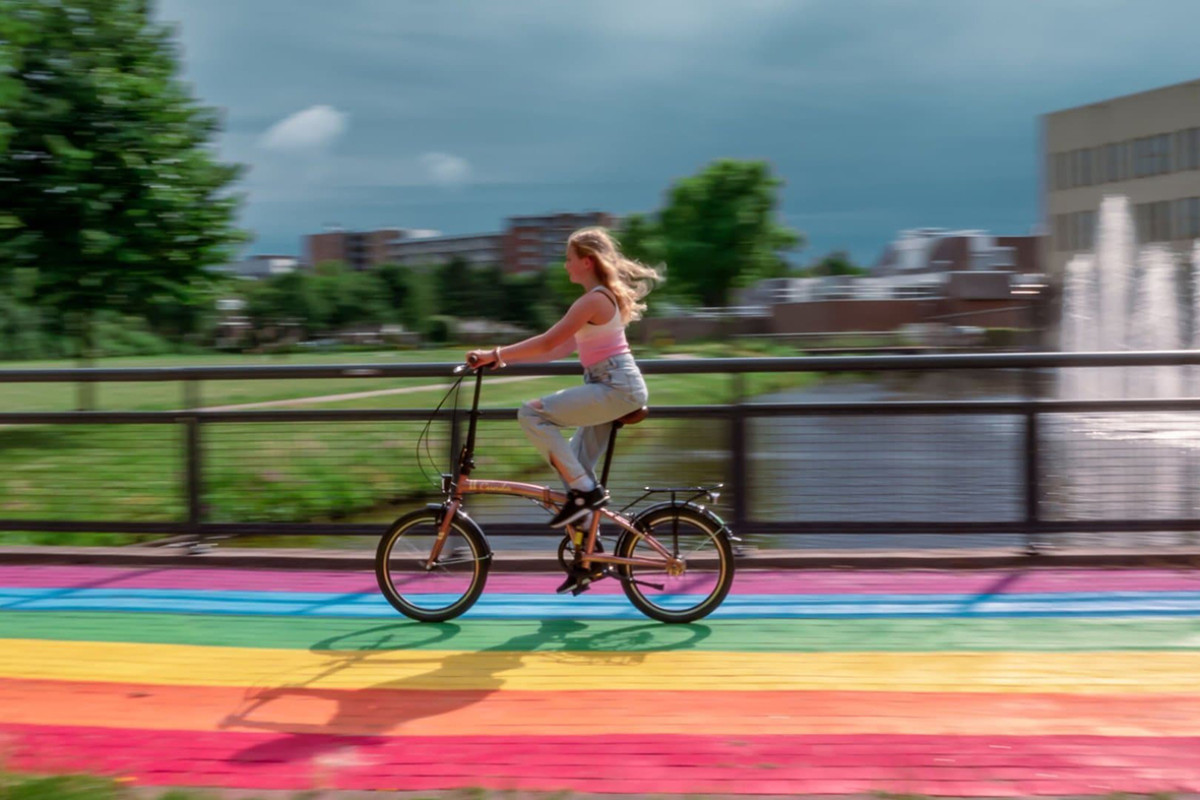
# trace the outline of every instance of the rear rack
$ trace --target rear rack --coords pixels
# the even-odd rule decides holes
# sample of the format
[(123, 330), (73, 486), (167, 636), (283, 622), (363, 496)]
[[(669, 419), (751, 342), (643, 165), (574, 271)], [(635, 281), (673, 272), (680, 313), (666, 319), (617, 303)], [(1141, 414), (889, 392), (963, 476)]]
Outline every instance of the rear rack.
[[(719, 498), (723, 483), (718, 483), (711, 486), (673, 487), (643, 487), (644, 493), (621, 509), (621, 514), (652, 495), (659, 494), (671, 494), (671, 505), (687, 504), (704, 497), (710, 502), (715, 503)], [(684, 494), (690, 495), (682, 503), (678, 500), (678, 496)]]

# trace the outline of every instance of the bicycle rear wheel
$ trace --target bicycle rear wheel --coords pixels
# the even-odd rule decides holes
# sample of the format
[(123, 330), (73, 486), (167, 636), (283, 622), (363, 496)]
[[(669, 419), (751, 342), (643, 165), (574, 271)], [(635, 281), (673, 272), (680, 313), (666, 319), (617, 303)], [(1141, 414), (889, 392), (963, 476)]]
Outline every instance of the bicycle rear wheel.
[(462, 614), (474, 604), (482, 592), (490, 565), (490, 547), (476, 526), (457, 515), (451, 522), (450, 530), (435, 563), (430, 568), (428, 561), (437, 537), (440, 509), (421, 509), (398, 519), (380, 540), (376, 555), (376, 575), (380, 590), (391, 605), (406, 616), (423, 622), (437, 622), (452, 619)]
[(660, 562), (656, 565), (619, 565), (624, 593), (633, 605), (652, 619), (669, 623), (687, 623), (705, 617), (718, 607), (729, 592), (734, 574), (732, 546), (719, 523), (707, 515), (686, 507), (665, 507), (648, 511), (634, 520), (635, 527), (651, 536), (664, 548), (683, 563), (682, 570), (670, 569), (668, 561), (643, 538), (624, 531), (617, 545), (616, 556)]

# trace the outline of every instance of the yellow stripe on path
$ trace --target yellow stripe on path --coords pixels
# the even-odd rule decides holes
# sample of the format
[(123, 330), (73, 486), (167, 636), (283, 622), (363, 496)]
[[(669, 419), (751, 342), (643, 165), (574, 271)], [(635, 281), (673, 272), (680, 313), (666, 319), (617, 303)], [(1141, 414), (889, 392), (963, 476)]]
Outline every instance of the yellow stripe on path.
[(922, 692), (1047, 692), (1071, 694), (1200, 694), (1200, 652), (1118, 651), (1055, 653), (1003, 652), (945, 652), (754, 653), (683, 651), (659, 652), (533, 652), (404, 650), (362, 653), (169, 645), (0, 639), (0, 678), (144, 683), (165, 685), (268, 686), (357, 689), (368, 688), (562, 691), (572, 689), (733, 691), (828, 690)]

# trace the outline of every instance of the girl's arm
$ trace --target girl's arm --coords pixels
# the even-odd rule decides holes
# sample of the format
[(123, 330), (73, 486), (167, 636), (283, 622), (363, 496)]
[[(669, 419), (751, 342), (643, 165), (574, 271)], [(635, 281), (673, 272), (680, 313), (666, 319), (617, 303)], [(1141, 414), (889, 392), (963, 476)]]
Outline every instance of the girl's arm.
[(599, 314), (611, 311), (611, 301), (597, 293), (587, 293), (578, 299), (558, 322), (545, 332), (510, 345), (484, 350), (472, 350), (467, 355), (468, 364), (482, 366), (494, 363), (533, 363), (553, 360), (575, 352), (574, 334)]
[(547, 354), (543, 361), (554, 361), (574, 354), (577, 349), (577, 345), (574, 336), (573, 336), (553, 351)]

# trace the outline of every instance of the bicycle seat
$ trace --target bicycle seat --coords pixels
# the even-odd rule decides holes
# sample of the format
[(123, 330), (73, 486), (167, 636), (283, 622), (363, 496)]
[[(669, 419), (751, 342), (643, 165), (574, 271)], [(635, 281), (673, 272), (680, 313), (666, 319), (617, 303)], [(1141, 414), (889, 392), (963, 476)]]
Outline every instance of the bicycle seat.
[(634, 425), (644, 420), (648, 417), (649, 411), (648, 407), (643, 407), (618, 418), (616, 422), (622, 425)]

